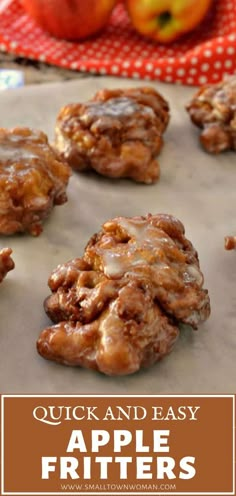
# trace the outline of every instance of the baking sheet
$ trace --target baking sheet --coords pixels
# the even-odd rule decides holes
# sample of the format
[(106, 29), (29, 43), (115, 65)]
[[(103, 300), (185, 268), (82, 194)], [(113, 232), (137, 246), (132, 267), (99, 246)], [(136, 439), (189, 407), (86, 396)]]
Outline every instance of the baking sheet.
[[(71, 178), (68, 190), (69, 202), (63, 206), (56, 207), (44, 227), (43, 233), (37, 239), (28, 235), (0, 236), (0, 247), (12, 246), (16, 269), (8, 274), (0, 288), (0, 393), (101, 394), (151, 394), (234, 393), (236, 384), (236, 252), (225, 252), (224, 247), (224, 235), (236, 233), (235, 209), (236, 161), (233, 151), (219, 156), (210, 156), (202, 150), (198, 143), (198, 130), (191, 125), (184, 107), (195, 89), (150, 82), (171, 102), (171, 121), (165, 136), (165, 145), (160, 157), (161, 177), (159, 182), (150, 186), (134, 183), (128, 180), (113, 181), (93, 175), (88, 176), (75, 174)], [(187, 236), (198, 250), (201, 266), (211, 298), (212, 312), (210, 319), (195, 332), (185, 327), (172, 353), (161, 362), (148, 369), (131, 376), (112, 378), (89, 370), (65, 367), (45, 360), (37, 354), (35, 344), (40, 330), (49, 325), (49, 320), (43, 311), (43, 300), (48, 295), (47, 280), (50, 273), (58, 264), (81, 255), (89, 237), (98, 230), (104, 221), (116, 215), (142, 215), (148, 212), (154, 213), (163, 212), (173, 214), (184, 223)], [(0, 93), (1, 127), (24, 125), (42, 129), (52, 138), (55, 119), (60, 107), (66, 103), (87, 100), (100, 88), (140, 86), (145, 83), (113, 78), (90, 78), (71, 82), (28, 87)]]

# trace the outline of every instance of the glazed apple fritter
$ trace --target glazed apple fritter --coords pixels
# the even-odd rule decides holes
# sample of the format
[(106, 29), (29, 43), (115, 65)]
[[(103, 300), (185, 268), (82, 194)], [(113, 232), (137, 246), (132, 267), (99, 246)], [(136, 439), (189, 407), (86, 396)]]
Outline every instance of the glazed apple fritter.
[(43, 132), (27, 129), (29, 128), (16, 128), (9, 130), (0, 127), (0, 233), (8, 235), (19, 232), (27, 232), (36, 236), (40, 234), (42, 230), (42, 222), (50, 213), (54, 205), (59, 205), (65, 203), (67, 199), (66, 194), (66, 188), (70, 174), (70, 168), (63, 160), (59, 158), (49, 144), (46, 136)]
[(219, 153), (226, 150), (236, 150), (236, 75), (225, 78), (227, 79), (217, 84), (202, 86), (197, 92), (187, 107), (192, 122), (197, 126), (202, 129), (200, 136), (200, 140), (204, 148), (211, 153)]
[(120, 217), (110, 220), (103, 225), (101, 231), (91, 238), (85, 250), (83, 258), (78, 258), (58, 266), (49, 278), (49, 286), (52, 292), (45, 302), (45, 309), (48, 315), (55, 324), (41, 332), (37, 345), (39, 353), (46, 359), (53, 360), (64, 364), (92, 368), (109, 375), (121, 375), (134, 373), (142, 367), (150, 366), (170, 352), (179, 334), (179, 323), (190, 324), (194, 329), (210, 315), (210, 303), (207, 290), (203, 289), (203, 276), (200, 270), (197, 252), (185, 236), (183, 224), (171, 215), (149, 215), (145, 217), (124, 218)]
[(163, 143), (162, 135), (166, 128), (169, 121), (169, 106), (165, 99), (153, 88), (144, 87), (119, 90), (101, 90), (92, 99), (85, 103), (78, 103), (67, 105), (61, 109), (57, 119), (55, 133), (55, 147), (62, 157), (66, 159), (72, 168), (78, 171), (94, 170), (100, 174), (112, 178), (119, 178), (124, 177), (148, 184), (156, 181), (159, 176), (159, 165), (156, 158), (159, 153)]

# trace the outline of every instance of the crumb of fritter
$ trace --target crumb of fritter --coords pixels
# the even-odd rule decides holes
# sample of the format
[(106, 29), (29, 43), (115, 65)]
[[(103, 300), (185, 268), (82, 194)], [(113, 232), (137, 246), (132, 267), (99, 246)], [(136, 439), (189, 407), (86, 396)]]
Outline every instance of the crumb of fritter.
[(227, 250), (231, 250), (236, 249), (236, 236), (226, 236), (225, 239), (225, 249)]
[(9, 271), (13, 270), (15, 266), (13, 259), (11, 257), (12, 252), (11, 248), (2, 248), (4, 249), (0, 250), (0, 283)]

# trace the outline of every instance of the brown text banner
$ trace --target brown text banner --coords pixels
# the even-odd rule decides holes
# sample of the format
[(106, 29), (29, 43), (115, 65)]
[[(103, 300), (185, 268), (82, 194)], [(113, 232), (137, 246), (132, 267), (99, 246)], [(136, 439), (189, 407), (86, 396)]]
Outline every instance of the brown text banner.
[(111, 396), (91, 395), (87, 396), (57, 395), (3, 395), (1, 399), (1, 495), (85, 494), (98, 495), (141, 495), (145, 494), (160, 495), (235, 495), (235, 430), (234, 395), (186, 396)]

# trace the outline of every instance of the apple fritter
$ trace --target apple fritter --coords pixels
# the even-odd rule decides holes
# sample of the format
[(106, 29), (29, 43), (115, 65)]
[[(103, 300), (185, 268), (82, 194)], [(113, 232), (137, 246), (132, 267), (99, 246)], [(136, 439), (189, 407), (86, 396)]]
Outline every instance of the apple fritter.
[(100, 174), (114, 179), (126, 177), (147, 184), (155, 182), (159, 177), (159, 165), (156, 158), (160, 151), (163, 143), (162, 136), (169, 121), (169, 106), (165, 99), (153, 88), (144, 87), (124, 90), (101, 90), (92, 99), (85, 103), (76, 103), (67, 105), (60, 110), (56, 123), (55, 134), (55, 147), (62, 157), (66, 159), (72, 168), (78, 171), (94, 170)]
[(236, 150), (236, 75), (225, 78), (222, 82), (215, 84), (202, 86), (196, 93), (191, 101), (187, 106), (187, 110), (193, 123), (203, 130), (200, 135), (200, 141), (206, 151), (217, 154), (227, 150)]
[(52, 293), (45, 301), (45, 309), (48, 315), (55, 324), (42, 332), (37, 343), (38, 351), (44, 358), (68, 365), (92, 368), (109, 375), (122, 375), (134, 373), (142, 367), (148, 367), (165, 356), (171, 351), (178, 336), (180, 323), (188, 324), (194, 328), (207, 319), (210, 313), (210, 303), (207, 290), (203, 289), (203, 276), (200, 270), (197, 252), (185, 236), (183, 224), (172, 216), (163, 214), (155, 215), (150, 214), (145, 217), (124, 218), (120, 217), (110, 220), (103, 225), (101, 231), (93, 236), (87, 244), (83, 258), (78, 258), (58, 266), (49, 278), (49, 286)]
[(27, 232), (36, 236), (40, 234), (42, 230), (42, 222), (50, 213), (54, 205), (59, 205), (65, 203), (67, 199), (66, 192), (66, 188), (70, 174), (70, 168), (56, 153), (49, 145), (47, 137), (43, 132), (24, 128), (16, 128), (9, 130), (0, 127), (0, 233), (8, 235), (19, 232)]

